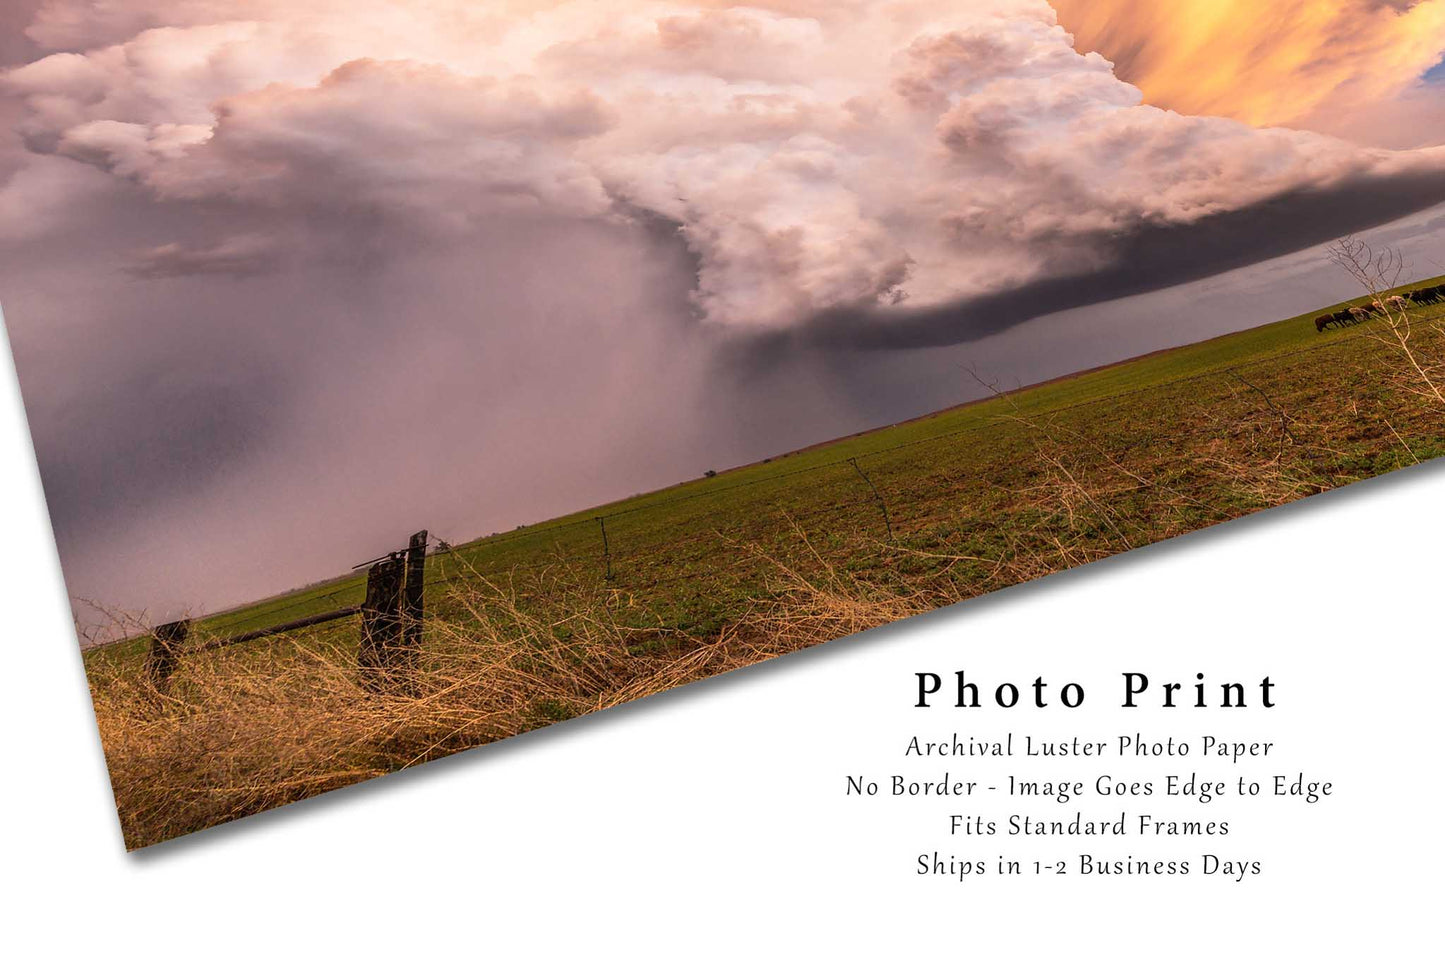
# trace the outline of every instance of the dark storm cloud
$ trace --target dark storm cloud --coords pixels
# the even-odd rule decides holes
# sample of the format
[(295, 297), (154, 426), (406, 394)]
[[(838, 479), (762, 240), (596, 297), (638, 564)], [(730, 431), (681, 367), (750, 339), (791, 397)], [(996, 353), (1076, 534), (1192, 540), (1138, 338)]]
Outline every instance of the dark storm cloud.
[(57, 538), (66, 545), (120, 517), (143, 517), (162, 504), (213, 485), (218, 475), (244, 460), (248, 449), (272, 437), (286, 407), (286, 383), (271, 371), (204, 374), (155, 370), (138, 372), (100, 397), (80, 401), (60, 414), (58, 426), (40, 422), (49, 444), (37, 445), (37, 455)]
[(821, 314), (796, 331), (758, 339), (759, 351), (776, 351), (785, 344), (855, 349), (888, 349), (939, 346), (978, 340), (1039, 316), (1172, 287), (1306, 248), (1334, 238), (1371, 228), (1445, 201), (1444, 173), (1413, 174), (1389, 180), (1351, 180), (1329, 191), (1297, 190), (1246, 209), (1218, 214), (1190, 225), (1146, 226), (1123, 238), (1099, 238), (1099, 246), (1111, 254), (1107, 268), (1083, 274), (1047, 278), (985, 296), (917, 312), (839, 311)]
[[(141, 280), (127, 272), (135, 250), (156, 250), (147, 240), (183, 232), (195, 212), (158, 212), (148, 208), (145, 220), (134, 218), (136, 199), (101, 197), (94, 209), (107, 211), (106, 228), (80, 237), (38, 237), (9, 257), (2, 273), (6, 317), (55, 529), (63, 547), (125, 519), (143, 519), (162, 505), (200, 492), (274, 438), (304, 381), (295, 367), (297, 341), (285, 322), (294, 292), (283, 287), (244, 288), (235, 280), (246, 273), (185, 275), (173, 271)], [(81, 274), (69, 269), (75, 262), (87, 265)]]
[(77, 286), (44, 243), (6, 264), (5, 309), (56, 533), (73, 595), (146, 605), (156, 615), (227, 604), (336, 572), (423, 526), (454, 540), (666, 483), (715, 459), (694, 388), (704, 382), (706, 350), (689, 336), (692, 265), (672, 229), (655, 221), (639, 227), (521, 220), (484, 237), (441, 245), (365, 216), (312, 225), (314, 248), (328, 232), (348, 233), (365, 257), (319, 257), (294, 270), (263, 276), (180, 275), (133, 281), (122, 271), (145, 234), (177, 235), (185, 225), (159, 219), (142, 226), (118, 216), (108, 232), (67, 253), (93, 266), (86, 283)]

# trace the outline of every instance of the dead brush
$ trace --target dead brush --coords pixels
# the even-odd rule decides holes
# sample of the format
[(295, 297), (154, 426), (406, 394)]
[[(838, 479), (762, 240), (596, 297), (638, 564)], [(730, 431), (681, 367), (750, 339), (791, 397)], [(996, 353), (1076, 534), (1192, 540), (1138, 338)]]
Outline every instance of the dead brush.
[(1014, 427), (1029, 438), (1037, 464), (1037, 480), (1012, 492), (1024, 509), (1009, 520), (1024, 538), (1011, 538), (1020, 567), (1039, 575), (1091, 562), (1192, 528), (1187, 512), (1218, 518), (1221, 511), (1194, 494), (1167, 481), (1161, 466), (1133, 466), (1126, 461), (1126, 453), (1116, 451), (1088, 433), (1061, 423), (1057, 416), (1033, 416), (1022, 411), (1012, 399), (969, 369), (970, 376), (1011, 408), (996, 420)]
[(956, 601), (961, 597), (934, 588), (902, 592), (869, 582), (851, 573), (844, 573), (817, 550), (807, 533), (794, 519), (786, 519), (802, 551), (805, 564), (786, 562), (753, 546), (741, 547), (768, 563), (773, 573), (766, 602), (757, 603), (739, 623), (740, 635), (755, 639), (754, 649), (762, 657), (781, 654), (870, 629)]
[(1329, 434), (1318, 429), (1307, 410), (1300, 413), (1286, 409), (1271, 394), (1236, 371), (1229, 372), (1240, 384), (1237, 393), (1262, 399), (1268, 411), (1244, 416), (1232, 410), (1211, 409), (1204, 412), (1206, 429), (1201, 440), (1189, 447), (1186, 457), (1199, 474), (1202, 486), (1225, 494), (1228, 500), (1241, 506), (1263, 508), (1286, 504), (1330, 487), (1334, 480), (1322, 476), (1312, 463), (1320, 457), (1340, 454), (1317, 440)]
[(452, 582), (426, 626), (424, 650), (404, 684), (379, 691), (368, 686), (356, 667), (355, 643), (344, 631), (319, 637), (277, 637), (268, 645), (189, 654), (164, 693), (134, 674), (99, 674), (91, 679), (92, 697), (128, 848), (140, 847), (593, 711), (603, 709), (930, 609), (945, 601), (926, 594), (898, 595), (840, 574), (824, 562), (815, 572), (773, 560), (777, 575), (772, 596), (710, 639), (675, 633), (657, 647), (655, 630), (626, 625), (615, 618), (608, 596), (561, 570), (517, 573), (501, 583), (481, 576)]
[(1407, 268), (1407, 261), (1399, 249), (1387, 247), (1376, 250), (1365, 241), (1352, 237), (1345, 237), (1334, 242), (1329, 249), (1330, 260), (1348, 274), (1369, 294), (1372, 304), (1385, 321), (1382, 327), (1366, 334), (1388, 348), (1398, 360), (1398, 364), (1389, 374), (1390, 380), (1404, 391), (1433, 405), (1445, 408), (1445, 328), (1438, 318), (1432, 323), (1417, 322), (1408, 303), (1388, 296), (1388, 292), (1397, 287)]

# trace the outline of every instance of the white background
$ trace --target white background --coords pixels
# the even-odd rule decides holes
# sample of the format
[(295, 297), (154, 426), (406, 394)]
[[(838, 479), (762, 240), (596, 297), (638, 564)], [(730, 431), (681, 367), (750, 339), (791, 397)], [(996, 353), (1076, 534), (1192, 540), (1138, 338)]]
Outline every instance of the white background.
[[(1439, 759), (1445, 464), (1417, 468), (666, 695), (129, 855), (124, 854), (10, 361), (0, 356), (0, 521), (7, 548), (0, 561), (0, 603), (5, 607), (5, 942), (23, 955), (114, 960), (400, 959), (445, 952), (477, 957), (729, 957), (738, 954), (953, 959), (976, 954), (1027, 960), (1178, 960), (1429, 957), (1438, 929), (1442, 783)], [(1279, 743), (1280, 772), (1302, 769), (1335, 782), (1337, 796), (1323, 805), (1214, 805), (1238, 829), (1222, 844), (1052, 846), (1061, 852), (1233, 854), (1263, 861), (1265, 874), (1240, 883), (1214, 878), (989, 878), (964, 882), (914, 874), (919, 852), (988, 857), (1025, 847), (947, 837), (948, 802), (845, 798), (845, 773), (961, 773), (969, 764), (902, 764), (908, 735), (1001, 734), (1009, 730), (1054, 736), (1144, 733), (1269, 738)], [(965, 670), (979, 681), (1081, 681), (1089, 693), (1082, 710), (914, 710), (913, 672)], [(1270, 711), (1116, 709), (1118, 673), (1131, 669), (1161, 680), (1273, 678), (1279, 707)], [(1031, 778), (1097, 774), (1095, 766), (1026, 767)], [(1133, 766), (1148, 777), (1169, 767)]]

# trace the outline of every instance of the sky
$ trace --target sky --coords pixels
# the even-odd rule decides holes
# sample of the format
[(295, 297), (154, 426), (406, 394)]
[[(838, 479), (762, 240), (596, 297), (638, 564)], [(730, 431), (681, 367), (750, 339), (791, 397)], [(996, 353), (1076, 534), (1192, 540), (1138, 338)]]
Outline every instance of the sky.
[(1263, 11), (1245, 0), (960, 0), (781, 0), (757, 3), (542, 0), (8, 0), (0, 19), (0, 295), (70, 595), (161, 618), (222, 607), (337, 573), (424, 528), (457, 542), (953, 404), (975, 395), (964, 365), (1016, 385), (1309, 310), (1354, 292), (1328, 268), (1319, 245), (1353, 231), (1401, 246), (1423, 276), (1439, 274), (1445, 228), (1445, 0), (1282, 0)]

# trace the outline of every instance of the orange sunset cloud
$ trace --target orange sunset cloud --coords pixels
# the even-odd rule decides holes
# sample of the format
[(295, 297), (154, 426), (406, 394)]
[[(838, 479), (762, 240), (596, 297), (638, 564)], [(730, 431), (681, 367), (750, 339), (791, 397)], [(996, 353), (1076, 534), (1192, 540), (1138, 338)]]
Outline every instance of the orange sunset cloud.
[(1164, 5), (1151, 0), (1051, 0), (1062, 24), (1074, 34), (1079, 51), (1096, 51), (1115, 62), (1118, 75), (1142, 89), (1148, 102), (1185, 113), (1227, 116), (1258, 126), (1290, 124), (1321, 110), (1350, 110), (1394, 97), (1416, 83), (1445, 53), (1445, 0), (1279, 0), (1265, 4), (1254, 0), (1178, 0)]

